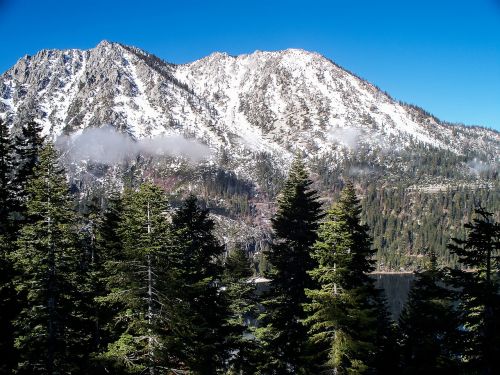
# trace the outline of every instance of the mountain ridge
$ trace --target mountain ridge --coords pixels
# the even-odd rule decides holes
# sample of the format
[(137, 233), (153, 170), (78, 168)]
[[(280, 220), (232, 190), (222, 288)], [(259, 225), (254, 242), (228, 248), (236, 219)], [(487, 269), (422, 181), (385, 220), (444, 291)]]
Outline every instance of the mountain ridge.
[[(446, 126), (448, 124), (438, 120), (434, 115), (419, 113), (419, 109), (401, 104), (369, 82), (354, 75), (347, 70), (339, 66), (334, 62), (326, 58), (315, 52), (310, 52), (299, 49), (290, 49), (279, 51), (257, 51), (253, 53), (235, 56), (231, 56), (226, 53), (216, 52), (202, 59), (189, 63), (176, 65), (164, 61), (158, 58), (154, 55), (136, 47), (131, 47), (118, 43), (106, 41), (102, 41), (95, 48), (87, 50), (69, 49), (71, 50), (43, 50), (32, 56), (26, 56), (22, 58), (10, 69), (1, 76), (0, 91), (2, 100), (3, 108), (0, 108), (0, 113), (16, 112), (17, 108), (12, 108), (9, 102), (9, 92), (15, 91), (14, 87), (5, 84), (10, 73), (20, 68), (28, 68), (40, 61), (44, 61), (49, 62), (52, 55), (58, 55), (65, 59), (79, 59), (81, 63), (100, 64), (94, 60), (92, 55), (96, 55), (101, 57), (106, 56), (106, 60), (114, 60), (118, 63), (120, 59), (143, 60), (146, 64), (149, 60), (149, 67), (153, 70), (165, 80), (165, 82), (178, 80), (178, 84), (188, 90), (197, 87), (197, 90), (193, 93), (200, 98), (200, 90), (202, 90), (193, 79), (188, 79), (197, 71), (204, 70), (208, 66), (218, 65), (214, 69), (222, 70), (227, 69), (227, 60), (230, 60), (229, 65), (238, 65), (238, 62), (242, 62), (242, 65), (254, 63), (259, 68), (268, 69), (274, 78), (279, 76), (283, 68), (287, 68), (288, 78), (292, 75), (297, 75), (297, 71), (308, 72), (303, 68), (309, 64), (318, 64), (316, 71), (307, 73), (311, 74), (323, 71), (337, 76), (331, 78), (330, 83), (342, 83), (348, 86), (346, 90), (354, 90), (358, 89), (358, 94), (361, 93), (371, 92), (375, 97), (379, 98), (382, 104), (389, 104), (395, 107), (399, 106), (406, 108), (407, 112), (411, 112), (410, 108), (417, 112), (415, 115), (426, 117), (426, 120), (435, 126)], [(433, 143), (432, 137), (421, 128), (418, 129), (414, 127), (407, 132), (411, 131), (427, 143)], [(332, 85), (329, 87), (319, 87), (321, 83), (319, 79), (314, 84), (322, 90), (319, 94), (323, 94), (323, 98), (328, 97), (327, 92), (332, 93)], [(278, 120), (285, 117), (293, 117), (293, 113), (279, 113), (272, 118)], [(119, 70), (124, 67), (114, 67), (109, 63), (107, 67), (97, 66), (98, 69), (111, 70)], [(304, 78), (308, 78), (313, 81), (316, 77), (311, 75), (308, 77), (297, 77), (303, 80), (299, 83), (299, 87), (304, 84)], [(84, 126), (96, 126), (100, 125), (96, 121), (92, 122), (88, 121)], [(210, 114), (204, 113), (205, 121), (210, 120), (214, 120)], [(215, 90), (213, 86), (210, 91), (205, 90), (204, 95), (213, 94)], [(346, 120), (345, 118), (338, 122), (337, 126), (345, 126)], [(376, 109), (374, 107), (372, 111), (364, 111), (369, 115), (373, 115)], [(141, 81), (143, 77), (139, 80), (135, 79), (131, 84), (133, 86)], [(188, 119), (180, 117), (182, 119), (174, 119), (180, 121), (193, 121), (193, 119)], [(337, 101), (337, 108), (343, 109), (341, 101)], [(444, 143), (438, 140), (439, 147), (447, 147)], [(133, 75), (134, 71), (129, 71), (130, 78), (138, 78)], [(62, 129), (57, 127), (53, 133), (60, 133)], [(136, 134), (137, 137), (146, 136), (147, 131), (142, 134)], [(328, 120), (331, 126), (335, 119), (329, 118)], [(127, 57), (127, 52), (134, 55), (135, 59), (128, 55)], [(79, 66), (69, 64), (76, 70)], [(378, 119), (374, 122), (380, 125), (381, 121)], [(485, 131), (491, 131), (486, 128), (479, 128)], [(86, 67), (84, 66), (81, 73), (85, 72)], [(69, 123), (73, 119), (64, 119)], [(67, 70), (67, 63), (62, 66)], [(326, 103), (326, 107), (331, 106), (331, 103)], [(273, 63), (277, 69), (273, 71)], [(248, 71), (240, 74), (248, 75)], [(268, 84), (261, 80), (260, 84)], [(221, 74), (226, 74), (226, 79), (228, 74), (222, 71)], [(138, 61), (134, 61), (134, 64), (141, 63)], [(235, 104), (242, 105), (240, 97), (240, 102)], [(163, 95), (170, 95), (166, 91)], [(106, 118), (99, 118), (102, 120), (109, 120)], [(298, 62), (292, 61), (295, 57)], [(346, 89), (341, 88), (344, 94)], [(159, 131), (164, 131), (167, 129), (159, 129)], [(63, 107), (60, 112), (65, 112)], [(408, 117), (406, 113), (402, 117)], [(50, 68), (45, 65), (44, 69)], [(216, 80), (221, 78), (215, 76)], [(499, 132), (492, 131), (494, 134)], [(241, 82), (235, 82), (241, 85)], [(238, 90), (242, 87), (236, 87)], [(69, 106), (66, 111), (70, 110)], [(371, 121), (368, 117), (366, 120)], [(344, 78), (344, 82), (340, 81)], [(266, 108), (262, 108), (265, 112)], [(261, 120), (265, 120), (264, 116)], [(110, 119), (112, 123), (114, 119)], [(401, 127), (401, 123), (397, 125)], [(261, 128), (263, 124), (259, 124)]]
[[(380, 249), (379, 258), (381, 269), (392, 270), (423, 261), (419, 249), (430, 241), (447, 263), (453, 263), (446, 249), (446, 241), (469, 216), (478, 199), (497, 211), (500, 201), (500, 132), (491, 129), (444, 123), (418, 107), (399, 102), (370, 83), (356, 76), (319, 54), (297, 49), (230, 56), (218, 52), (188, 64), (170, 64), (139, 48), (103, 41), (90, 50), (43, 50), (33, 56), (21, 58), (13, 67), (0, 76), (0, 112), (15, 133), (30, 118), (42, 124), (45, 132), (55, 138), (62, 135), (101, 142), (103, 137), (113, 136), (109, 129), (120, 135), (114, 142), (97, 145), (100, 153), (121, 144), (124, 135), (130, 139), (124, 143), (133, 150), (149, 150), (170, 137), (168, 147), (179, 141), (179, 135), (207, 146), (210, 151), (206, 161), (195, 165), (183, 162), (179, 152), (151, 159), (149, 155), (132, 155), (125, 162), (106, 167), (101, 160), (83, 160), (78, 167), (74, 158), (66, 160), (72, 186), (84, 195), (108, 185), (119, 186), (149, 177), (176, 196), (193, 191), (202, 196), (213, 211), (226, 217), (221, 223), (223, 238), (236, 227), (255, 243), (253, 249), (260, 249), (269, 238), (269, 219), (273, 212), (273, 203), (293, 158), (298, 154), (305, 159), (317, 189), (327, 202), (335, 198), (346, 179), (353, 180), (364, 199), (364, 218), (371, 227), (375, 245)], [(88, 130), (102, 127), (108, 129), (101, 133)], [(139, 143), (132, 148), (129, 141)]]

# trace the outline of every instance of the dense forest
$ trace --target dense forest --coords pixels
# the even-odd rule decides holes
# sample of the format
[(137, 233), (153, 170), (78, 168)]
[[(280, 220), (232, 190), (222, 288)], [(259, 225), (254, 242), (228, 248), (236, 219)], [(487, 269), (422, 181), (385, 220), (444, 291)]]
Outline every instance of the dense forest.
[[(371, 202), (394, 199), (389, 190), (368, 192), (361, 203), (355, 188), (347, 179), (330, 207), (326, 211), (303, 163), (298, 157), (277, 192), (272, 185), (269, 193), (277, 197), (270, 244), (265, 250), (267, 287), (258, 293), (252, 265), (244, 244), (228, 249), (215, 236), (215, 224), (204, 201), (191, 194), (173, 202), (159, 185), (146, 181), (116, 194), (79, 198), (73, 194), (53, 144), (41, 136), (39, 125), (30, 121), (15, 138), (10, 136), (7, 126), (0, 123), (0, 374), (262, 374), (495, 374), (500, 372), (500, 226), (486, 205), (474, 204), (474, 213), (455, 238), (446, 244), (436, 243), (436, 238), (414, 235), (414, 228), (399, 217), (401, 228), (408, 232), (408, 239), (419, 251), (420, 267), (405, 309), (396, 323), (390, 319), (382, 291), (376, 288), (371, 274), (375, 269), (380, 236), (389, 240), (395, 224), (381, 222)], [(207, 193), (223, 185), (222, 193), (232, 188), (231, 196), (245, 196), (247, 188), (220, 170), (205, 177)], [(378, 235), (373, 243), (362, 215), (372, 215)], [(442, 246), (446, 246), (454, 267), (444, 267), (437, 259)], [(243, 198), (231, 201), (237, 212), (252, 209)], [(424, 203), (432, 211), (437, 203), (431, 200)], [(392, 262), (392, 255), (386, 254), (385, 262)]]
[[(459, 156), (448, 151), (425, 147), (416, 143), (404, 151), (379, 155), (374, 150), (360, 149), (340, 161), (334, 157), (308, 157), (307, 165), (314, 188), (320, 193), (322, 205), (326, 208), (338, 199), (346, 181), (352, 181), (361, 200), (362, 208), (361, 219), (369, 225), (368, 230), (376, 249), (377, 271), (408, 271), (423, 270), (427, 261), (424, 253), (425, 247), (432, 247), (436, 253), (438, 264), (442, 266), (459, 267), (457, 256), (450, 252), (447, 245), (452, 238), (465, 236), (464, 224), (472, 220), (475, 207), (480, 204), (488, 208), (493, 214), (496, 221), (500, 220), (500, 204), (498, 172), (494, 169), (486, 169), (477, 175), (469, 173), (466, 161), (474, 158), (474, 154)], [(178, 161), (141, 159), (137, 163), (126, 166), (119, 176), (129, 187), (137, 188), (144, 179), (144, 171), (170, 194), (169, 199), (174, 207), (187, 192), (193, 191), (214, 214), (249, 224), (251, 228), (260, 227), (266, 232), (269, 228), (261, 224), (261, 217), (270, 218), (276, 212), (276, 200), (284, 185), (286, 178), (283, 166), (273, 164), (273, 157), (264, 151), (253, 155), (252, 179), (236, 174), (234, 162), (225, 152), (221, 152), (215, 165), (179, 165)], [(93, 183), (81, 177), (73, 180), (79, 190), (84, 191)], [(90, 175), (105, 176), (100, 165), (87, 169)], [(262, 242), (267, 246), (268, 233), (262, 233)], [(105, 191), (101, 192), (93, 185), (94, 194), (106, 195)], [(262, 261), (262, 253), (256, 255), (256, 262)], [(176, 164), (175, 171), (163, 166)], [(248, 235), (240, 241), (252, 242)], [(398, 166), (397, 161), (401, 162), (406, 168)]]

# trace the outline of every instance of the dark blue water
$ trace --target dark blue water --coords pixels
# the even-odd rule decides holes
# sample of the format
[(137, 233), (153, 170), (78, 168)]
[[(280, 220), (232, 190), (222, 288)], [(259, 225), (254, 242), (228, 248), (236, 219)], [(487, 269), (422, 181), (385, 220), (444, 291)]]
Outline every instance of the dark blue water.
[[(383, 289), (387, 303), (388, 309), (393, 320), (397, 320), (403, 309), (407, 301), (409, 292), (411, 288), (414, 278), (414, 274), (409, 273), (397, 274), (391, 274), (383, 273), (379, 274), (375, 273), (372, 275), (375, 279), (377, 288)], [(264, 282), (256, 284), (256, 293), (259, 295), (269, 288), (269, 284)], [(248, 317), (251, 325), (256, 325), (258, 324), (254, 317)]]
[(408, 273), (403, 274), (373, 274), (373, 276), (376, 280), (376, 286), (384, 290), (385, 295), (387, 302), (388, 308), (391, 314), (391, 316), (394, 320), (398, 319), (407, 301), (409, 292), (415, 277), (414, 274)]

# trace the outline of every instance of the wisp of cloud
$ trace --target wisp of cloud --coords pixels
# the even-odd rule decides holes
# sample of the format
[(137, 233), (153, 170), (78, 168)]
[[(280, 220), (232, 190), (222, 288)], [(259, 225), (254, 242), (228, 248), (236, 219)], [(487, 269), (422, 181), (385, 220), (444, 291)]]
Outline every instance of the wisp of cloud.
[(167, 135), (135, 141), (128, 135), (117, 131), (112, 126), (104, 126), (99, 128), (89, 128), (84, 130), (80, 133), (69, 136), (63, 136), (59, 137), (56, 143), (66, 156), (72, 161), (76, 162), (86, 160), (110, 165), (114, 164), (118, 164), (135, 157), (139, 154), (154, 156), (169, 156), (184, 157), (192, 162), (196, 163), (210, 156), (210, 149), (205, 145), (193, 140), (189, 140), (180, 135)]
[(328, 133), (328, 136), (330, 140), (335, 142), (344, 144), (351, 149), (355, 150), (358, 146), (359, 137), (362, 135), (362, 130), (357, 128), (349, 127), (342, 128), (340, 127), (332, 127)]

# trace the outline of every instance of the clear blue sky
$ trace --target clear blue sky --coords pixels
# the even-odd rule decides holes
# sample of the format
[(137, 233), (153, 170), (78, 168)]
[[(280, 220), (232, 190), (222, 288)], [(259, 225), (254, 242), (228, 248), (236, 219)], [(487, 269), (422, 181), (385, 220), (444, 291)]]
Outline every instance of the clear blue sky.
[(215, 51), (223, 51), (233, 54), (248, 53), (257, 50), (275, 50), (293, 47), (316, 51), (378, 86), (398, 99), (419, 105), (443, 120), (488, 126), (500, 130), (500, 0), (330, 0), (278, 1), (266, 0), (229, 1), (167, 0), (162, 1), (94, 0), (0, 0), (0, 72), (5, 71), (22, 56), (46, 48), (91, 48), (104, 39), (137, 46), (170, 62), (181, 63), (192, 61)]

